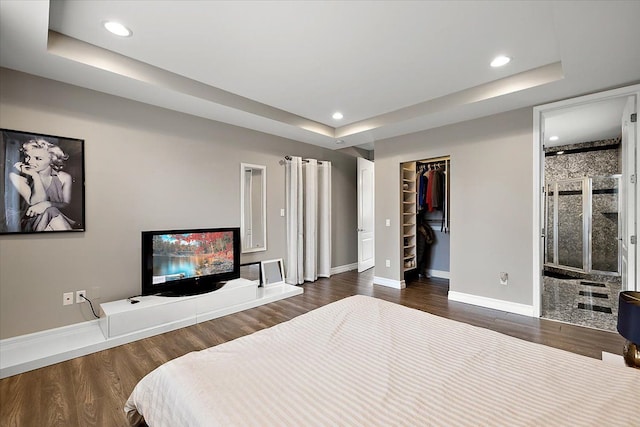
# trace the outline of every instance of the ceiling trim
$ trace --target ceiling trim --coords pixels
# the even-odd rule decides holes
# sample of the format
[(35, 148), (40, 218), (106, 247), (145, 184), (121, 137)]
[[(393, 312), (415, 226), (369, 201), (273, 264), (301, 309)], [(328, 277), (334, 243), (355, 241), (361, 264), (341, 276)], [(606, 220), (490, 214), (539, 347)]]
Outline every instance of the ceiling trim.
[(339, 138), (374, 129), (395, 123), (435, 113), (458, 106), (477, 102), (520, 91), (564, 79), (564, 74), (561, 62), (556, 62), (507, 77), (473, 87), (397, 110), (341, 127), (336, 129), (336, 137)]
[(333, 138), (335, 133), (334, 128), (291, 113), (194, 80), (111, 51), (59, 33), (50, 29), (48, 32), (47, 49), (49, 53), (80, 63), (153, 85), (253, 114)]

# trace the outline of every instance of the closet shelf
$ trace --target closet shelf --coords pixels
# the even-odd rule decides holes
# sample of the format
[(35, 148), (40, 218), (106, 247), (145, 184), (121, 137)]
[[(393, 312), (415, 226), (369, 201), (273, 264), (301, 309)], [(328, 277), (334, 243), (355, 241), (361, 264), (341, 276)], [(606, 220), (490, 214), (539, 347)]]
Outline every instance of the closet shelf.
[(409, 162), (401, 164), (401, 181), (400, 185), (401, 195), (401, 207), (402, 239), (401, 243), (402, 268), (405, 272), (415, 268), (416, 264), (416, 204), (418, 191), (418, 186), (416, 180), (416, 162)]

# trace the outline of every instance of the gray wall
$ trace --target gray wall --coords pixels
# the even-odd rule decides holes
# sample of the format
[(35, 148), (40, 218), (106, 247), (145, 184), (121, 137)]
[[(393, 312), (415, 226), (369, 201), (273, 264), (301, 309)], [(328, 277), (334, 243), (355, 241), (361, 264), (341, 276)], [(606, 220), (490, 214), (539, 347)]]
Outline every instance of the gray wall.
[(73, 233), (0, 236), (0, 339), (93, 319), (86, 304), (62, 305), (62, 292), (85, 290), (100, 303), (140, 294), (140, 230), (227, 226), (239, 226), (240, 208), (240, 162), (267, 165), (267, 252), (243, 255), (242, 262), (285, 257), (285, 222), (279, 211), (284, 207), (284, 166), (280, 163), (285, 155), (297, 155), (333, 161), (332, 267), (345, 265), (357, 262), (356, 175), (356, 160), (353, 156), (290, 140), (170, 111), (5, 69), (0, 69), (0, 127), (81, 139), (85, 139), (86, 233)]
[[(375, 148), (376, 170), (376, 259), (375, 276), (395, 280), (402, 280), (399, 262), (400, 246), (400, 162), (451, 155), (451, 178), (450, 290), (467, 294), (531, 305), (533, 280), (533, 243), (532, 239), (533, 209), (533, 189), (532, 108), (526, 108), (484, 118), (376, 142)], [(509, 286), (499, 285), (499, 272), (509, 272)], [(385, 259), (391, 260), (391, 268), (385, 268)], [(385, 227), (385, 219), (391, 219), (391, 227)]]

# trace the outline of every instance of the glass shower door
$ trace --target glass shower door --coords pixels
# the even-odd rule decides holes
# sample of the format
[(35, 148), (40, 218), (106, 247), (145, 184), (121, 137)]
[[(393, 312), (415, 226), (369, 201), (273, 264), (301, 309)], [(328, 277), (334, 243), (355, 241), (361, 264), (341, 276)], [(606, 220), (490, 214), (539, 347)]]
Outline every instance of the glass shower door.
[(560, 266), (576, 269), (584, 271), (585, 267), (585, 231), (586, 227), (585, 216), (585, 200), (584, 195), (585, 179), (571, 179), (557, 182), (557, 196), (555, 199), (557, 208), (554, 227), (556, 264)]
[(559, 180), (548, 184), (546, 202), (546, 221), (545, 264), (556, 267), (580, 271), (588, 273), (592, 271), (604, 274), (619, 275), (621, 270), (620, 262), (621, 229), (619, 192), (621, 175), (616, 175)]

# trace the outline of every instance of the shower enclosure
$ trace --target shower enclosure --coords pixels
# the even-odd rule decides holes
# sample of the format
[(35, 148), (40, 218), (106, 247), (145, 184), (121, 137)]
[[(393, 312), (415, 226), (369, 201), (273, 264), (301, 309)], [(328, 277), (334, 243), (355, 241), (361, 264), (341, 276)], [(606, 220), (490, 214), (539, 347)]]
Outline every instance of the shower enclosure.
[(546, 183), (545, 265), (572, 271), (620, 276), (621, 267), (620, 257), (621, 233), (620, 208), (619, 191), (621, 174), (615, 175), (565, 179)]

